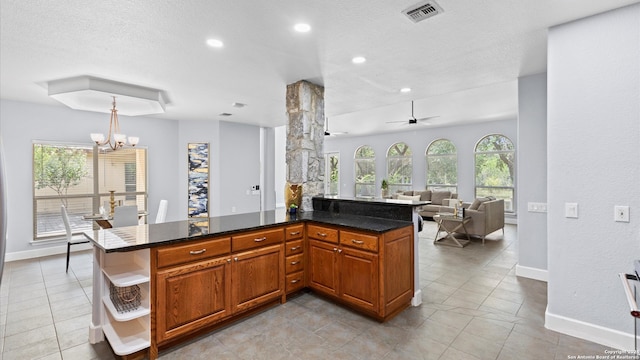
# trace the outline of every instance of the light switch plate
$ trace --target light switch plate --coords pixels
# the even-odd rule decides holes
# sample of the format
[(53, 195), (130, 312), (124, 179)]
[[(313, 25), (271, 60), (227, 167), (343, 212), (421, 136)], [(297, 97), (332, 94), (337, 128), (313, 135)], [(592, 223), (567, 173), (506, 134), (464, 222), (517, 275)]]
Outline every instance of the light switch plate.
[(578, 203), (565, 203), (565, 217), (568, 218), (578, 218)]

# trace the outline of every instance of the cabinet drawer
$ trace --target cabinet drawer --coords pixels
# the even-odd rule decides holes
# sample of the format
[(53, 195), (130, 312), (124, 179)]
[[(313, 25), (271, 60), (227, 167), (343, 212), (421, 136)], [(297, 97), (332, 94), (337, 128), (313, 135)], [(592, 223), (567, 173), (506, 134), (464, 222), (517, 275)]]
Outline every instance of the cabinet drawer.
[(184, 245), (169, 247), (171, 248), (161, 248), (157, 250), (157, 265), (159, 268), (168, 266), (175, 265), (222, 255), (230, 253), (231, 247), (231, 238), (221, 238), (212, 240), (196, 242)]
[(286, 227), (285, 230), (285, 240), (287, 241), (291, 240), (300, 239), (303, 237), (303, 230), (304, 228), (302, 224), (299, 225)]
[(290, 274), (304, 269), (304, 254), (298, 254), (300, 255), (295, 255), (286, 257), (285, 264), (286, 274)]
[(341, 245), (353, 247), (365, 250), (378, 251), (378, 237), (376, 236), (346, 231), (340, 231), (340, 241)]
[(278, 229), (254, 232), (243, 235), (235, 236), (232, 237), (232, 250), (233, 252), (251, 249), (269, 245), (277, 244), (282, 242), (284, 238), (284, 233), (282, 227)]
[(286, 243), (285, 250), (285, 256), (295, 255), (296, 254), (300, 254), (304, 252), (303, 240), (298, 240), (294, 241), (291, 241)]
[(334, 243), (338, 243), (338, 230), (336, 229), (314, 225), (307, 225), (307, 237)]
[(298, 272), (287, 275), (286, 276), (286, 282), (285, 286), (286, 290), (286, 294), (291, 292), (296, 291), (304, 287), (304, 274), (303, 270)]

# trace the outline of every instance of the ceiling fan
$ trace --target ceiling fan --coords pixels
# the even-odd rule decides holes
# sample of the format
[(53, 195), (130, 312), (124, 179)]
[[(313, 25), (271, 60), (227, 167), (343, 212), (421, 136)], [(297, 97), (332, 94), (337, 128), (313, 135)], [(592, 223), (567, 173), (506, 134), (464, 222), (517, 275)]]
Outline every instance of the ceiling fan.
[(328, 118), (325, 118), (325, 128), (324, 135), (327, 136), (331, 136), (347, 134), (347, 132), (331, 132), (329, 131), (329, 127)]
[(414, 101), (411, 101), (411, 118), (407, 121), (408, 120), (390, 121), (386, 122), (389, 123), (405, 123), (410, 125), (413, 124), (417, 124), (420, 122), (425, 122), (431, 119), (439, 117), (440, 116), (433, 116), (421, 118), (419, 119), (415, 118), (414, 113)]

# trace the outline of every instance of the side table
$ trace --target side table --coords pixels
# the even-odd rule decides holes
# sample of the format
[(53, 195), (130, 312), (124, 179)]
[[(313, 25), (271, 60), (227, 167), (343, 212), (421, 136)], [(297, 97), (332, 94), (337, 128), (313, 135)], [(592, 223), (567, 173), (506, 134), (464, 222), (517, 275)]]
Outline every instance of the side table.
[[(447, 213), (443, 214), (441, 213), (433, 216), (434, 221), (436, 221), (438, 225), (438, 229), (435, 236), (434, 244), (448, 245), (449, 246), (463, 247), (468, 245), (471, 241), (465, 225), (472, 219), (469, 217), (458, 217), (452, 214)], [(456, 238), (454, 235), (455, 232), (462, 232), (466, 235), (466, 240)], [(446, 235), (439, 237), (439, 236), (442, 231), (446, 232)]]

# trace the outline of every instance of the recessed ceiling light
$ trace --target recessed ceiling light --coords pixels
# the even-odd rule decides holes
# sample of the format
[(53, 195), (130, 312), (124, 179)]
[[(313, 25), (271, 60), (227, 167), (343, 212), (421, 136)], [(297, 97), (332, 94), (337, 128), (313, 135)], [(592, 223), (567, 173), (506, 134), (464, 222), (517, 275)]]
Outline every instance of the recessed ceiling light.
[(233, 102), (232, 105), (233, 107), (238, 108), (242, 108), (246, 106), (246, 104), (238, 102)]
[(210, 47), (220, 48), (224, 46), (223, 42), (217, 39), (209, 39), (206, 41), (207, 45), (212, 46)]
[(303, 23), (299, 23), (294, 26), (294, 30), (298, 32), (305, 33), (310, 31), (311, 30), (311, 26), (309, 24)]
[(367, 59), (361, 56), (357, 56), (353, 58), (352, 61), (355, 64), (360, 64), (365, 62), (366, 60)]
[(400, 88), (400, 92), (405, 93), (411, 92), (411, 88), (406, 87), (401, 89)]

